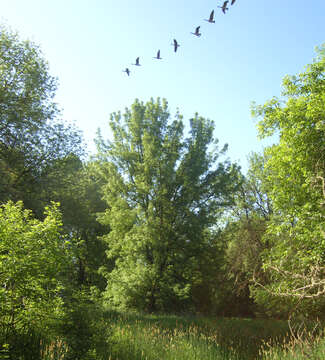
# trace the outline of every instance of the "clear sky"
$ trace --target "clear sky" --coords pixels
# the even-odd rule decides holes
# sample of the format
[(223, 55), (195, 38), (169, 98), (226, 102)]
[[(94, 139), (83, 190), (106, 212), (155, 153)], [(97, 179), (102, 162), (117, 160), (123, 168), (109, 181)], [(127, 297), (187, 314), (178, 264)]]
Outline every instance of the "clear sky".
[[(109, 136), (108, 127), (109, 114), (131, 105), (135, 98), (145, 101), (159, 96), (168, 99), (172, 115), (178, 107), (186, 122), (196, 112), (203, 116), (214, 120), (216, 125), (215, 134), (222, 144), (227, 142), (229, 146), (228, 156), (233, 160), (238, 160), (245, 170), (247, 165), (246, 158), (249, 152), (261, 150), (263, 144), (257, 139), (256, 122), (250, 115), (250, 105), (253, 100), (260, 104), (274, 96), (280, 96), (282, 78), (287, 74), (296, 74), (315, 58), (315, 48), (325, 42), (325, 0), (237, 0), (225, 15), (218, 7), (224, 1), (210, 0), (36, 0), (0, 0), (0, 21), (17, 30), (22, 38), (28, 38), (40, 45), (45, 57), (49, 62), (51, 74), (58, 77), (60, 83), (56, 99), (62, 109), (62, 117), (67, 121), (74, 121), (83, 132), (90, 151), (94, 151), (92, 140), (98, 127), (102, 129), (103, 134)], [(213, 8), (215, 12), (215, 25), (205, 22)], [(177, 54), (173, 52), (172, 42), (175, 37), (180, 44)], [(200, 25), (202, 36), (198, 38), (190, 34)], [(139, 55), (142, 66), (138, 67), (131, 65)], [(160, 48), (162, 60), (152, 59)], [(121, 71), (127, 67), (131, 70), (130, 78)]]

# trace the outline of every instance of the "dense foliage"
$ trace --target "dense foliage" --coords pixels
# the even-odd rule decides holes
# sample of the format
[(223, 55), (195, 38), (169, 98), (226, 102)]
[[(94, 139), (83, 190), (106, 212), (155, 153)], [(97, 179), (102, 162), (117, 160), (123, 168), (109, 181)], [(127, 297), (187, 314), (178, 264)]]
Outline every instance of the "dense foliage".
[(57, 206), (53, 205), (45, 210), (45, 217), (44, 221), (33, 219), (29, 210), (24, 210), (21, 202), (14, 204), (10, 202), (0, 208), (0, 299), (1, 327), (2, 342), (9, 344), (13, 354), (18, 350), (16, 346), (20, 336), (35, 334), (47, 334), (55, 322), (59, 321), (62, 314), (62, 301), (60, 293), (64, 287), (64, 276), (72, 259), (68, 241), (60, 234), (61, 221)]
[(58, 120), (59, 110), (53, 100), (57, 84), (56, 79), (49, 74), (48, 66), (41, 53), (40, 49), (33, 43), (29, 41), (21, 41), (16, 33), (12, 32), (0, 26), (0, 167), (1, 174), (0, 181), (0, 201), (16, 200), (23, 200), (26, 207), (36, 211), (45, 206), (38, 194), (40, 189), (44, 187), (43, 172), (54, 162), (72, 153), (79, 155), (83, 153), (80, 134), (73, 126), (67, 125)]
[(279, 135), (279, 143), (266, 149), (267, 159), (265, 166), (265, 174), (269, 193), (274, 209), (274, 213), (268, 225), (264, 240), (269, 243), (269, 250), (265, 252), (263, 259), (263, 267), (273, 279), (261, 290), (256, 292), (257, 300), (263, 302), (269, 302), (269, 293), (282, 298), (282, 302), (290, 307), (292, 302), (307, 306), (314, 310), (319, 311), (319, 307), (323, 307), (325, 290), (324, 274), (325, 226), (325, 144), (325, 82), (324, 78), (325, 66), (325, 49), (323, 48), (318, 52), (318, 57), (313, 64), (309, 65), (304, 73), (285, 78), (283, 82), (285, 101), (274, 98), (263, 106), (257, 106), (254, 110), (255, 114), (263, 117), (259, 124), (260, 137), (272, 135), (276, 130)]
[[(96, 236), (102, 233), (102, 227), (96, 220), (96, 212), (104, 208), (98, 190), (98, 180), (92, 175), (87, 164), (82, 161), (84, 153), (80, 132), (58, 119), (59, 111), (53, 100), (57, 81), (48, 73), (48, 66), (37, 46), (29, 41), (21, 41), (16, 33), (1, 26), (0, 43), (0, 201), (2, 205), (0, 213), (0, 356), (11, 359), (38, 359), (50, 350), (59, 348), (72, 359), (81, 359), (92, 354), (99, 359), (101, 350), (107, 345), (106, 329), (101, 328), (102, 314), (99, 299), (90, 294), (96, 293), (95, 286), (102, 290), (105, 286), (105, 279), (97, 273), (99, 265), (105, 264), (105, 244)], [(75, 343), (84, 345), (76, 348)], [(58, 205), (50, 205), (53, 200)]]

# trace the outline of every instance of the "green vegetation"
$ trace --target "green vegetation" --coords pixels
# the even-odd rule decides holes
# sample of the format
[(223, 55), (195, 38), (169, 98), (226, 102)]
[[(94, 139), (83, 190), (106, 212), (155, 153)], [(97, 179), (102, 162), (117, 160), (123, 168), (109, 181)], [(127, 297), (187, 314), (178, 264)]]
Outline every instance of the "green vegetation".
[(263, 106), (256, 107), (254, 111), (257, 115), (264, 117), (259, 124), (260, 137), (268, 136), (279, 131), (279, 143), (265, 150), (267, 160), (265, 164), (265, 174), (268, 192), (273, 205), (274, 213), (269, 222), (263, 240), (268, 243), (268, 248), (263, 254), (263, 268), (269, 276), (269, 281), (265, 282), (261, 281), (261, 287), (255, 289), (255, 298), (260, 304), (270, 303), (270, 295), (279, 300), (278, 306), (289, 311), (294, 306), (307, 314), (317, 315), (323, 309), (325, 292), (324, 281), (325, 209), (324, 205), (325, 195), (325, 130), (324, 117), (325, 113), (324, 92), (325, 49), (321, 49), (314, 63), (308, 66), (306, 72), (283, 79), (284, 94), (287, 98), (286, 102), (280, 101), (275, 98)]
[[(111, 341), (111, 348), (108, 358), (121, 360), (132, 359), (140, 360), (167, 359), (239, 359), (243, 360), (250, 359), (279, 359), (303, 358), (303, 351), (308, 351), (309, 356), (313, 355), (315, 359), (322, 359), (325, 352), (325, 348), (315, 330), (311, 329), (305, 333), (294, 331), (294, 336), (290, 334), (288, 323), (282, 320), (246, 319), (165, 315), (143, 315), (128, 313), (111, 313), (110, 318), (113, 334)], [(307, 345), (313, 340), (313, 347)]]
[(260, 154), (250, 154), (248, 172), (242, 175), (240, 167), (226, 158), (227, 145), (218, 148), (213, 122), (196, 114), (188, 123), (189, 132), (184, 134), (185, 122), (180, 114), (170, 115), (166, 99), (152, 99), (146, 103), (137, 100), (123, 113), (112, 113), (109, 124), (113, 139), (104, 140), (99, 130), (97, 140), (98, 151), (92, 158), (86, 159), (81, 133), (58, 119), (59, 111), (53, 100), (56, 84), (38, 47), (1, 26), (0, 43), (0, 359), (19, 360), (234, 359), (323, 359), (325, 352), (323, 328), (325, 295), (325, 47), (320, 48), (316, 59), (303, 73), (283, 79), (283, 99), (273, 99), (262, 106), (253, 105), (253, 112), (260, 120), (258, 126), (260, 137), (279, 134), (278, 142)]
[(112, 358), (127, 359), (156, 359), (160, 358), (169, 359), (239, 359), (250, 358), (256, 355), (257, 351), (263, 340), (273, 337), (285, 337), (287, 327), (285, 321), (274, 326), (274, 322), (244, 319), (208, 318), (183, 317), (171, 316), (128, 316), (122, 315), (115, 320), (112, 348)]

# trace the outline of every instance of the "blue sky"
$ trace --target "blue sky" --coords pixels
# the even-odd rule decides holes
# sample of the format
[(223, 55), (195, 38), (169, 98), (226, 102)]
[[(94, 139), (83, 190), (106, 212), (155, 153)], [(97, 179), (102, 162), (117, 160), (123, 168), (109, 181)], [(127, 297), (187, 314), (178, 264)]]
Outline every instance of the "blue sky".
[[(172, 115), (178, 107), (186, 122), (196, 112), (215, 121), (215, 134), (222, 144), (227, 142), (229, 146), (228, 156), (233, 160), (238, 160), (245, 170), (247, 165), (246, 158), (250, 151), (260, 151), (264, 144), (257, 139), (256, 122), (250, 115), (250, 102), (263, 103), (273, 96), (280, 96), (282, 77), (299, 72), (315, 57), (315, 47), (324, 43), (325, 17), (325, 0), (237, 0), (225, 15), (216, 7), (222, 5), (222, 0), (155, 0), (54, 0), (0, 0), (0, 21), (17, 30), (22, 38), (28, 38), (39, 44), (50, 66), (50, 72), (60, 80), (56, 100), (62, 109), (62, 117), (67, 121), (74, 121), (83, 132), (90, 151), (94, 151), (93, 139), (99, 126), (104, 135), (109, 137), (108, 124), (109, 114), (131, 105), (135, 98), (145, 101), (159, 96), (168, 99)], [(213, 8), (215, 12), (215, 25), (205, 22)], [(171, 44), (175, 37), (181, 45), (175, 55)], [(198, 38), (190, 34), (200, 24), (202, 36)], [(152, 59), (160, 48), (163, 60), (159, 61)], [(141, 67), (131, 66), (139, 55)], [(121, 71), (127, 67), (132, 71), (130, 77)]]

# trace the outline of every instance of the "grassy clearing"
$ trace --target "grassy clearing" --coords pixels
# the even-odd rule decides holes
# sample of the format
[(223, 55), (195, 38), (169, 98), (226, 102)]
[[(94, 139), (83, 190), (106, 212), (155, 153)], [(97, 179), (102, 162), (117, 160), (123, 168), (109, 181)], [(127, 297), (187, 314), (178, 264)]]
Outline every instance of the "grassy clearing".
[[(220, 318), (212, 317), (191, 317), (163, 315), (145, 315), (109, 312), (105, 317), (105, 321), (111, 330), (110, 345), (110, 351), (101, 356), (95, 351), (90, 354), (87, 360), (213, 360), (295, 360), (309, 359), (320, 360), (325, 359), (325, 337), (320, 325), (316, 329), (311, 325), (309, 330), (302, 326), (294, 327), (290, 330), (286, 321), (257, 319)], [(41, 357), (42, 360), (66, 360), (68, 349), (65, 343), (59, 340), (45, 347)]]
[[(196, 360), (203, 359), (207, 360), (232, 359), (241, 360), (263, 358), (276, 344), (284, 343), (288, 336), (288, 327), (286, 322), (260, 319), (237, 319), (192, 317), (133, 315), (122, 314), (113, 316), (111, 320), (113, 336), (111, 340), (112, 348), (110, 360), (153, 360), (157, 359), (176, 360)], [(263, 352), (260, 350), (264, 347)]]

